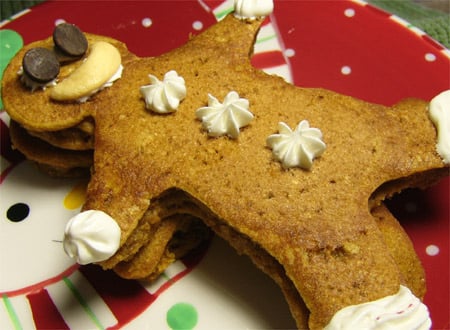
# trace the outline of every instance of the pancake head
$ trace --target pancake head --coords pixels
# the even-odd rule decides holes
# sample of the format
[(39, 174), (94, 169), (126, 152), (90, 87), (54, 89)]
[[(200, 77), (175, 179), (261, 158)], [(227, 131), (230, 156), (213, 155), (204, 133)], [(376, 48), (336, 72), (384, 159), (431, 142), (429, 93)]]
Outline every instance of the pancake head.
[[(4, 108), (12, 119), (28, 130), (37, 132), (42, 131), (54, 131), (61, 130), (75, 126), (82, 122), (85, 118), (94, 116), (97, 108), (97, 103), (106, 97), (102, 92), (97, 93), (91, 97), (88, 101), (83, 103), (76, 102), (60, 102), (54, 101), (49, 97), (51, 87), (37, 89), (32, 91), (21, 82), (20, 75), (22, 71), (22, 64), (25, 54), (33, 48), (38, 48), (45, 49), (45, 52), (53, 52), (54, 46), (53, 38), (50, 37), (44, 40), (34, 42), (26, 46), (17, 53), (5, 70), (2, 81), (2, 97)], [(122, 59), (122, 65), (126, 67), (127, 63), (136, 59), (135, 55), (129, 52), (125, 44), (117, 40), (110, 38), (86, 33), (86, 39), (90, 45), (98, 41), (105, 41), (116, 47), (120, 52)], [(82, 64), (83, 59), (71, 62), (67, 64), (61, 65), (57, 79), (62, 80), (67, 77), (78, 67)], [(89, 48), (86, 55), (86, 57), (89, 53)]]

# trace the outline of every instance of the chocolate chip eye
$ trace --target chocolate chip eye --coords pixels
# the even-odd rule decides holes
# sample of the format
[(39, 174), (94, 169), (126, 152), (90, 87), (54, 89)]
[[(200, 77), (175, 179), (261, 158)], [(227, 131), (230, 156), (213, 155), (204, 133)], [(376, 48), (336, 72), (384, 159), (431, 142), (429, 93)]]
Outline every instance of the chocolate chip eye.
[(7, 219), (13, 222), (19, 222), (24, 220), (28, 217), (30, 210), (29, 206), (27, 204), (21, 203), (17, 203), (13, 205), (8, 208), (7, 213)]
[(61, 51), (70, 56), (81, 57), (87, 50), (88, 46), (88, 42), (85, 36), (81, 30), (75, 25), (66, 23), (63, 23), (56, 26), (53, 33), (53, 40), (55, 44)]
[(25, 53), (22, 64), (25, 72), (29, 77), (35, 81), (40, 82), (47, 82), (52, 80), (56, 78), (59, 73), (60, 65), (54, 53), (48, 49), (40, 47), (36, 47), (29, 50)]

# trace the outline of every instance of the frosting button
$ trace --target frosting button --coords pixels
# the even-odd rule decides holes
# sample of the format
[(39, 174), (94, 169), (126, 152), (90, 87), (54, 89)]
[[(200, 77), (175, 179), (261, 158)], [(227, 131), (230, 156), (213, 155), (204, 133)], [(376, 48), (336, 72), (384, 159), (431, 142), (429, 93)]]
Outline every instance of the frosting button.
[(120, 244), (121, 230), (116, 221), (103, 211), (93, 210), (89, 210), (80, 213), (70, 219), (66, 226), (63, 243), (64, 250), (69, 257), (75, 258), (78, 263), (82, 265), (92, 263), (103, 261), (114, 255), (119, 248)]

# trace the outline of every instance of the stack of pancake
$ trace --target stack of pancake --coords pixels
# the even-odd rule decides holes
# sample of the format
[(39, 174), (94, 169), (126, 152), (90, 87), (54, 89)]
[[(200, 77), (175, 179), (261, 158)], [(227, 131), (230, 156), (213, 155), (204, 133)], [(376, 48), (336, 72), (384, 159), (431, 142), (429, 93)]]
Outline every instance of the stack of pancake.
[(70, 128), (56, 131), (36, 131), (34, 126), (30, 128), (33, 130), (28, 130), (13, 120), (10, 123), (10, 133), (13, 146), (26, 156), (30, 160), (34, 161), (39, 168), (50, 175), (56, 177), (77, 177), (88, 176), (92, 162), (93, 148), (92, 144), (93, 136), (93, 126), (90, 120), (87, 119), (80, 124)]
[[(81, 34), (85, 41), (85, 47), (78, 42), (67, 45), (64, 38), (73, 38), (73, 33), (68, 37), (65, 32), (69, 29), (63, 27), (71, 27), (77, 28), (65, 22), (56, 28), (53, 35), (47, 39), (27, 45), (15, 56), (4, 74), (2, 97), (5, 109), (11, 118), (10, 132), (13, 145), (29, 159), (33, 161), (43, 170), (53, 176), (71, 177), (89, 175), (89, 170), (92, 164), (92, 157), (94, 145), (94, 117), (96, 109), (96, 99), (102, 99), (102, 93), (95, 94), (85, 102), (56, 102), (50, 99), (49, 94), (53, 82), (63, 80), (68, 76), (79, 66), (89, 54), (89, 45), (97, 41), (106, 41), (114, 45), (120, 52), (124, 63), (133, 60), (134, 56), (130, 54), (124, 44), (111, 38), (86, 34)], [(39, 50), (50, 58), (41, 60), (59, 67), (49, 70), (35, 65), (26, 59), (37, 55), (31, 53), (35, 50)], [(49, 71), (57, 72), (57, 77), (46, 76)], [(53, 60), (52, 55), (58, 61)]]
[[(49, 100), (47, 90), (30, 92), (20, 83), (16, 73), (26, 49), (17, 55), (5, 72), (3, 89), (5, 108), (17, 124), (11, 125), (14, 144), (30, 158), (41, 164), (47, 160), (29, 157), (26, 147), (19, 147), (15, 126), (24, 132), (25, 140), (39, 139), (49, 145), (73, 134), (77, 143), (86, 138), (90, 150), (92, 132), (83, 128), (95, 121), (93, 169), (84, 210), (101, 210), (112, 217), (121, 230), (120, 249), (108, 259), (99, 263), (104, 269), (112, 269), (125, 278), (153, 279), (173, 260), (196, 246), (208, 236), (204, 224), (226, 240), (240, 253), (247, 254), (259, 268), (273, 278), (283, 291), (299, 328), (323, 328), (340, 309), (397, 294), (401, 285), (406, 286), (418, 297), (423, 297), (425, 286), (423, 269), (405, 232), (381, 202), (406, 187), (426, 187), (448, 174), (448, 167), (436, 152), (436, 130), (428, 115), (428, 103), (420, 100), (405, 100), (391, 108), (369, 103), (322, 89), (303, 89), (286, 83), (283, 79), (265, 74), (250, 65), (250, 56), (261, 19), (248, 20), (229, 15), (220, 22), (192, 39), (184, 46), (155, 58), (135, 58), (120, 42), (109, 40), (121, 50), (124, 69), (122, 78), (84, 103), (62, 103)], [(285, 122), (292, 127), (305, 118), (322, 131), (327, 148), (310, 169), (283, 168), (266, 144), (267, 137), (275, 133), (278, 122)], [(222, 100), (232, 89), (248, 100), (255, 119), (236, 137), (210, 137), (195, 116), (196, 110), (207, 105), (208, 93)], [(188, 93), (176, 112), (165, 115), (148, 112), (139, 88), (148, 84), (148, 74), (162, 77), (173, 69), (184, 78)], [(58, 145), (53, 147), (66, 150), (71, 155), (90, 151), (69, 151), (68, 146)], [(34, 44), (51, 46), (49, 40)], [(29, 106), (40, 110), (34, 115)]]

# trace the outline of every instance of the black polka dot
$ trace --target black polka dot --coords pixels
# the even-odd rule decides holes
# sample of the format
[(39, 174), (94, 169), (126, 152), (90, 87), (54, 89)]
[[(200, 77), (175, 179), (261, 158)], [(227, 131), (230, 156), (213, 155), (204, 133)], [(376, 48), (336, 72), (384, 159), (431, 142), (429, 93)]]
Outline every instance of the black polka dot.
[(21, 203), (17, 203), (13, 205), (8, 208), (7, 213), (7, 217), (10, 221), (15, 222), (19, 222), (24, 220), (28, 217), (30, 210), (29, 206), (27, 204)]

